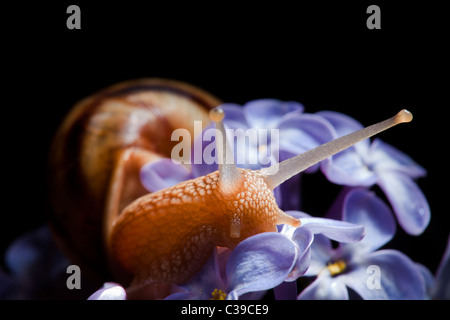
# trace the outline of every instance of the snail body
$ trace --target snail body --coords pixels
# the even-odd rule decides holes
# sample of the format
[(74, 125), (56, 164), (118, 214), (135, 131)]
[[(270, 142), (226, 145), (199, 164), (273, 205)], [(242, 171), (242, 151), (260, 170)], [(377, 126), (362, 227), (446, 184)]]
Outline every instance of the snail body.
[(275, 231), (277, 224), (291, 221), (295, 225), (299, 225), (298, 221), (279, 210), (272, 191), (265, 186), (264, 179), (254, 172), (238, 168), (242, 177), (238, 187), (231, 193), (225, 193), (220, 190), (219, 171), (184, 182), (170, 188), (146, 195), (126, 207), (114, 224), (111, 240), (112, 253), (129, 272), (140, 278), (134, 281), (143, 284), (152, 280), (181, 283), (189, 279), (201, 266), (209, 256), (214, 246), (234, 248), (239, 242), (257, 233)]
[[(298, 228), (300, 221), (278, 209), (273, 193), (273, 189), (294, 175), (327, 158), (355, 144), (399, 123), (412, 121), (411, 114), (405, 110), (400, 111), (397, 115), (389, 119), (334, 140), (275, 165), (259, 170), (240, 169), (235, 166), (231, 149), (228, 144), (223, 123), (224, 114), (222, 109), (216, 107), (208, 113), (216, 125), (216, 153), (220, 169), (205, 176), (183, 182), (169, 188), (152, 193), (146, 192), (139, 180), (139, 169), (145, 163), (161, 156), (170, 154), (170, 149), (163, 145), (164, 153), (150, 146), (151, 142), (144, 140), (155, 138), (148, 135), (147, 123), (133, 114), (127, 114), (126, 129), (119, 131), (113, 127), (101, 127), (112, 123), (107, 120), (115, 116), (114, 112), (100, 114), (101, 126), (90, 125), (84, 130), (99, 130), (100, 134), (91, 139), (91, 148), (106, 148), (106, 150), (92, 150), (84, 144), (82, 153), (101, 155), (110, 160), (96, 156), (92, 159), (88, 156), (78, 158), (78, 168), (86, 169), (82, 176), (84, 184), (98, 176), (109, 183), (105, 187), (97, 181), (83, 191), (89, 191), (72, 199), (84, 204), (88, 201), (98, 201), (98, 210), (92, 219), (88, 217), (94, 211), (81, 207), (61, 213), (65, 207), (61, 201), (55, 203), (60, 205), (58, 222), (63, 223), (69, 233), (67, 239), (72, 240), (79, 236), (80, 226), (70, 229), (68, 214), (75, 213), (86, 221), (95, 221), (95, 231), (103, 234), (103, 241), (96, 240), (107, 254), (101, 254), (97, 259), (103, 260), (102, 266), (108, 261), (110, 270), (118, 277), (132, 281), (131, 288), (142, 288), (149, 284), (168, 283), (183, 283), (199, 270), (215, 246), (234, 248), (239, 242), (257, 233), (275, 231), (277, 224), (288, 224)], [(93, 235), (77, 242), (75, 248), (79, 250), (90, 248)], [(208, 106), (213, 107), (219, 101), (211, 97)], [(174, 110), (182, 109), (187, 106), (176, 104)], [(92, 249), (89, 259), (100, 251)], [(192, 126), (195, 117), (189, 117), (188, 121)], [(95, 117), (90, 114), (91, 123), (96, 123)], [(117, 138), (108, 131), (119, 132)], [(139, 127), (139, 136), (132, 133)], [(68, 192), (63, 200), (68, 200)], [(53, 182), (62, 182), (56, 178)], [(173, 116), (178, 117), (177, 111)]]

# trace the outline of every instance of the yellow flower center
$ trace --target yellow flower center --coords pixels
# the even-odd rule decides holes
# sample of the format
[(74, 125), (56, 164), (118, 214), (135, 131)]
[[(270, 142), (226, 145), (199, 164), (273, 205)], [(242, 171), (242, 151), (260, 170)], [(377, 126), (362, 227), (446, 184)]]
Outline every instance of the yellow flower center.
[(333, 276), (337, 275), (341, 273), (346, 269), (346, 265), (344, 261), (343, 260), (339, 260), (333, 263), (329, 263), (327, 266), (328, 271), (329, 270), (331, 276)]
[(225, 300), (227, 295), (225, 292), (220, 289), (216, 289), (211, 293), (211, 297), (210, 300)]

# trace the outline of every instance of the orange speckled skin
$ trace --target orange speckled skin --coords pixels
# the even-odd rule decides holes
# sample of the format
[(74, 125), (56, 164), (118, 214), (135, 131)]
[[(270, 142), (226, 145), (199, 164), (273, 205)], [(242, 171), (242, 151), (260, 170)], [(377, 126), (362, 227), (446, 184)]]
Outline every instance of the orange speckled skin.
[[(208, 258), (214, 246), (234, 247), (241, 241), (248, 237), (261, 232), (275, 231), (280, 212), (272, 192), (261, 177), (254, 171), (239, 169), (242, 177), (237, 188), (230, 193), (224, 194), (219, 186), (219, 171), (181, 183), (173, 187), (143, 196), (127, 206), (114, 223), (110, 239), (111, 253), (125, 269), (133, 274), (135, 283), (143, 285), (151, 282), (162, 281), (182, 283), (190, 278)], [(229, 234), (232, 222), (238, 225), (239, 236)]]

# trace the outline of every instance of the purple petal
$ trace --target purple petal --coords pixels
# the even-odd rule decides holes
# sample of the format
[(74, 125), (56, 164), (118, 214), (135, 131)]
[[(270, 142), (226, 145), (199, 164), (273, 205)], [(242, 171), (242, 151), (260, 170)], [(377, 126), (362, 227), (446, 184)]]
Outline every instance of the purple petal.
[(377, 249), (392, 239), (396, 230), (396, 226), (393, 214), (388, 206), (372, 192), (365, 189), (355, 189), (348, 193), (344, 201), (343, 216), (343, 220), (352, 223), (365, 226), (365, 238), (355, 245), (362, 247), (369, 252)]
[(324, 119), (322, 117), (310, 114), (293, 114), (292, 116), (286, 117), (279, 123), (280, 137), (280, 144), (284, 143), (288, 146), (292, 146), (292, 149), (284, 149), (294, 154), (298, 154), (310, 149), (314, 148), (321, 144), (328, 142), (334, 139), (333, 129), (328, 122)]
[(427, 201), (424, 195), (418, 186), (414, 183), (412, 179), (405, 175), (391, 171), (378, 174), (379, 179), (378, 184), (385, 193), (391, 204), (397, 217), (399, 223), (406, 232), (412, 235), (418, 235), (422, 233), (427, 226), (430, 220), (430, 209)]
[(422, 177), (426, 175), (426, 170), (415, 162), (412, 158), (390, 145), (381, 141), (380, 139), (375, 139), (371, 145), (369, 153), (367, 157), (367, 162), (369, 166), (373, 167), (373, 171), (380, 172), (387, 170), (394, 170), (405, 174), (412, 178)]
[(241, 242), (233, 251), (228, 260), (226, 271), (230, 292), (230, 298), (241, 295), (245, 293), (270, 289), (278, 285), (283, 282), (292, 270), (295, 264), (297, 257), (297, 250), (295, 244), (283, 235), (273, 232), (268, 232), (255, 235)]
[(218, 165), (215, 163), (211, 164), (207, 164), (203, 162), (204, 163), (198, 164), (192, 164), (191, 167), (192, 169), (191, 178), (196, 178), (202, 176), (204, 176), (208, 174), (218, 170)]
[(108, 282), (103, 285), (103, 287), (91, 295), (88, 299), (89, 300), (126, 300), (126, 293), (124, 288), (118, 284), (116, 283)]
[(317, 277), (317, 279), (301, 292), (301, 293), (298, 297), (299, 300), (349, 300), (348, 291), (345, 285), (341, 282), (339, 278), (333, 278), (327, 275)]
[(184, 166), (173, 163), (171, 159), (162, 159), (157, 161), (152, 162), (145, 165), (141, 168), (140, 175), (141, 181), (145, 188), (151, 192), (153, 192), (167, 188), (189, 179), (191, 178), (191, 174), (188, 169)]
[(278, 153), (277, 143), (271, 144), (271, 133), (267, 131), (260, 131), (253, 129), (248, 129), (248, 132), (244, 129), (238, 128), (238, 130), (234, 130), (233, 135), (227, 137), (230, 139), (234, 138), (233, 144), (234, 148), (234, 156), (235, 162), (238, 167), (256, 170), (261, 168), (264, 166), (268, 166), (276, 159), (272, 156), (274, 151)]
[(381, 250), (366, 255), (363, 260), (360, 256), (358, 265), (354, 267), (349, 271), (340, 276), (347, 286), (356, 291), (365, 300), (379, 299), (401, 300), (406, 299), (425, 299), (425, 282), (420, 272), (412, 261), (406, 256), (400, 252), (395, 250)]
[(301, 184), (301, 175), (295, 175), (284, 182), (279, 186), (274, 189), (274, 195), (280, 208), (285, 211), (286, 210), (294, 210), (301, 207), (301, 198), (300, 194)]
[[(323, 111), (315, 113), (321, 116), (331, 123), (331, 124), (335, 130), (337, 137), (343, 136), (355, 131), (362, 129), (364, 126), (353, 118), (346, 115), (342, 113), (331, 111)], [(354, 146), (358, 153), (366, 154), (370, 144), (370, 140), (367, 139), (361, 142), (360, 142)]]
[(210, 154), (210, 152), (205, 150), (206, 148), (210, 148), (215, 150), (215, 133), (210, 137), (205, 137), (209, 130), (214, 130), (215, 128), (214, 123), (212, 122), (206, 126), (202, 132), (202, 134), (195, 139), (191, 153), (191, 158), (192, 178), (206, 175), (217, 170), (218, 168), (215, 154)]
[[(376, 176), (364, 163), (364, 159), (368, 152), (371, 140), (367, 139), (351, 147), (322, 162), (321, 169), (329, 181), (338, 184), (353, 186), (370, 186), (376, 182)], [(361, 124), (354, 119), (341, 113), (330, 111), (325, 111), (316, 113), (329, 121), (334, 128), (338, 137), (340, 137), (363, 128)]]
[(305, 273), (309, 267), (310, 263), (311, 253), (310, 247), (314, 239), (312, 232), (305, 228), (297, 228), (294, 233), (292, 239), (298, 247), (299, 256), (293, 269), (289, 275), (284, 281), (294, 281)]
[[(308, 114), (293, 114), (284, 118), (279, 124), (279, 148), (281, 153), (280, 160), (283, 160), (305, 152), (331, 140), (334, 138), (333, 129), (326, 120), (319, 116)], [(313, 169), (308, 169), (308, 172), (314, 172), (319, 166), (319, 164), (315, 164)]]
[[(306, 228), (314, 234), (320, 233), (329, 238), (336, 241), (350, 243), (357, 242), (361, 240), (364, 236), (364, 227), (360, 225), (356, 225), (348, 222), (329, 219), (323, 218), (319, 218), (311, 217), (309, 218), (301, 218), (301, 228)], [(289, 211), (286, 213), (290, 214)]]
[(278, 206), (278, 207), (282, 208), (282, 206), (284, 201), (284, 197), (282, 197), (286, 194), (282, 192), (281, 187), (282, 186), (277, 186), (273, 191), (276, 202)]
[(305, 228), (297, 228), (294, 232), (292, 237), (292, 241), (296, 243), (300, 250), (300, 252), (303, 252), (307, 250), (311, 245), (314, 238), (313, 234), (309, 229)]
[(377, 179), (377, 175), (365, 165), (361, 156), (354, 148), (349, 148), (329, 158), (321, 163), (321, 170), (330, 182), (337, 184), (351, 186), (370, 186), (376, 183)]
[(242, 106), (235, 104), (228, 103), (221, 105), (221, 107), (224, 111), (225, 115), (224, 122), (229, 128), (236, 129), (240, 128), (245, 130), (249, 128), (250, 127), (246, 117), (246, 115)]
[(285, 102), (273, 99), (261, 99), (259, 100), (254, 100), (249, 102), (244, 105), (244, 111), (246, 115), (250, 127), (259, 129), (260, 128), (266, 129), (277, 128), (278, 124), (285, 115), (292, 112), (300, 113), (303, 112), (304, 107), (300, 103), (294, 102)]

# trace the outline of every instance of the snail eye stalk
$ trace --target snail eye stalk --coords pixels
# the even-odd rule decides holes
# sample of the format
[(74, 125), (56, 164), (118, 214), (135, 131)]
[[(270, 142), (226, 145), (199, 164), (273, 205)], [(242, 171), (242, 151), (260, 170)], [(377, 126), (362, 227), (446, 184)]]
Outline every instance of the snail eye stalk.
[(261, 169), (260, 172), (265, 178), (266, 183), (272, 190), (279, 185), (291, 177), (301, 172), (315, 164), (335, 154), (352, 146), (357, 143), (373, 136), (398, 124), (412, 121), (412, 114), (407, 110), (403, 109), (397, 114), (391, 118), (354, 132), (314, 148), (299, 155), (267, 168)]
[(224, 110), (218, 107), (212, 110), (211, 110), (209, 115), (211, 120), (215, 122), (216, 130), (216, 149), (219, 166), (219, 183), (221, 190), (225, 193), (229, 193), (237, 187), (241, 179), (241, 175), (239, 169), (235, 166), (233, 153), (226, 137), (226, 132), (223, 124), (223, 120), (225, 115)]

